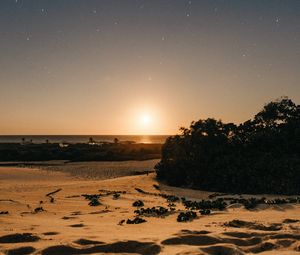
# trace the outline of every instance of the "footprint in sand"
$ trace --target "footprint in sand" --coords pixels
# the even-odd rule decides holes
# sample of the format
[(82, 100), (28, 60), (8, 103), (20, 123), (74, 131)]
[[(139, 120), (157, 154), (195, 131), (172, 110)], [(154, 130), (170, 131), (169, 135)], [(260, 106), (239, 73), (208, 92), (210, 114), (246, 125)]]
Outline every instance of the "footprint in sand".
[(80, 245), (89, 245), (100, 244), (104, 244), (104, 242), (93, 240), (85, 239), (81, 238), (83, 239), (79, 239), (73, 242)]
[(80, 223), (81, 224), (75, 224), (69, 226), (75, 228), (80, 228), (86, 226), (84, 224)]
[(220, 254), (233, 255), (238, 255), (252, 253), (259, 253), (267, 251), (284, 249), (293, 245), (300, 240), (300, 235), (291, 233), (259, 232), (225, 232), (215, 236), (206, 231), (199, 231), (183, 230), (174, 237), (162, 241), (161, 244), (166, 245), (180, 245), (203, 246), (200, 250), (205, 254), (212, 255)]
[(241, 228), (245, 228), (257, 230), (268, 231), (278, 231), (282, 229), (282, 224), (280, 223), (274, 223), (267, 226), (259, 223), (240, 220), (235, 219), (224, 224), (224, 226), (228, 227)]
[(40, 240), (40, 237), (34, 235), (30, 233), (25, 233), (19, 234), (21, 233), (15, 233), (17, 234), (13, 234), (2, 236), (0, 238), (0, 243), (15, 243), (32, 242), (36, 242)]
[(53, 232), (49, 231), (51, 232), (45, 232), (41, 234), (48, 236), (57, 235), (60, 233), (58, 232)]
[(31, 254), (37, 250), (33, 247), (29, 246), (24, 246), (26, 247), (22, 247), (8, 250), (6, 252), (7, 255), (27, 255)]
[(154, 255), (159, 254), (161, 250), (160, 246), (152, 242), (124, 241), (126, 242), (118, 242), (110, 244), (101, 244), (86, 248), (80, 248), (64, 245), (52, 246), (45, 249), (40, 253), (43, 255), (47, 255), (60, 254), (69, 255), (103, 253), (109, 253), (111, 252), (123, 254), (126, 253), (131, 253), (143, 255)]
[(72, 216), (65, 216), (61, 218), (64, 220), (75, 219), (79, 218), (78, 217)]

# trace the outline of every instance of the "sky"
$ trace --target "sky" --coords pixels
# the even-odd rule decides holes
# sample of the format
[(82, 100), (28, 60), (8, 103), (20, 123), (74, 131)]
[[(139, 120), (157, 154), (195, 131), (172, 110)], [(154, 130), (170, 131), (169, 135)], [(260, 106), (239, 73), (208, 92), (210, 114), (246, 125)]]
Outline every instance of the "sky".
[(228, 122), (240, 123), (252, 118), (268, 102), (282, 96), (288, 96), (299, 105), (300, 98), (300, 1), (296, 0), (223, 0), (83, 0), (0, 0), (0, 134), (99, 134), (175, 134), (181, 126), (188, 127), (191, 121), (211, 117)]

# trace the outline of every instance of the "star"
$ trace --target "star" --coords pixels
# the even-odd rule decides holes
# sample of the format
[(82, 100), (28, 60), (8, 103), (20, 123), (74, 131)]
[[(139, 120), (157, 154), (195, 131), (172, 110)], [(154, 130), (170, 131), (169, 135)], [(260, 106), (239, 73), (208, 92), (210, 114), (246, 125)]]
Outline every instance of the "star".
[(190, 13), (187, 13), (186, 16), (189, 17), (190, 17)]
[(280, 20), (278, 16), (275, 21), (277, 23), (279, 23)]

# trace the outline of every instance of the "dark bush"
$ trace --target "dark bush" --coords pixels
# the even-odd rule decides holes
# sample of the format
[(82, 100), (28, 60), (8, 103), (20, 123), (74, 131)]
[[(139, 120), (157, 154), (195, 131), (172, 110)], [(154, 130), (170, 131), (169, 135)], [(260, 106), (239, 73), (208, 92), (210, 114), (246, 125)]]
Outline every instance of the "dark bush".
[(289, 194), (300, 194), (300, 106), (295, 104), (289, 98), (282, 98), (266, 105), (253, 119), (238, 125), (231, 123), (226, 124), (211, 118), (192, 122), (189, 129), (181, 128), (181, 134), (169, 137), (162, 148), (162, 159), (156, 166), (157, 178), (175, 186), (183, 186), (212, 191), (240, 193), (266, 193)]

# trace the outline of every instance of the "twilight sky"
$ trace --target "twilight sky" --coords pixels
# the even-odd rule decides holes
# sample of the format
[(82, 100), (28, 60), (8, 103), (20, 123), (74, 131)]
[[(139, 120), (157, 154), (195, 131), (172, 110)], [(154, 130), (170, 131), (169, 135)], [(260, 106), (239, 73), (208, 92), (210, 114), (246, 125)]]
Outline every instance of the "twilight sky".
[(94, 0), (0, 0), (0, 134), (175, 134), (180, 126), (188, 126), (191, 121), (209, 117), (219, 118), (226, 122), (240, 123), (250, 118), (262, 108), (263, 104), (284, 95), (288, 96), (299, 104), (300, 98), (300, 1), (296, 0), (223, 0)]

